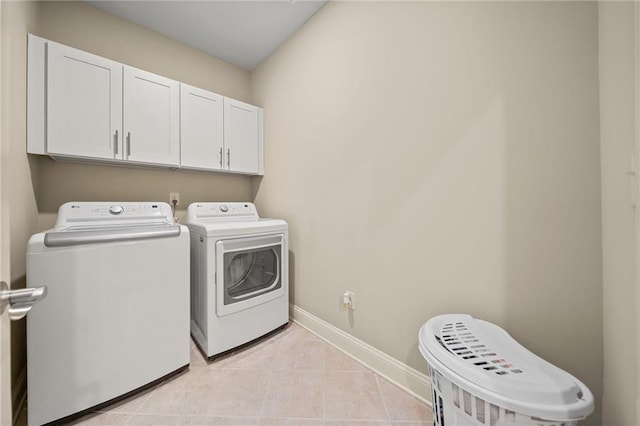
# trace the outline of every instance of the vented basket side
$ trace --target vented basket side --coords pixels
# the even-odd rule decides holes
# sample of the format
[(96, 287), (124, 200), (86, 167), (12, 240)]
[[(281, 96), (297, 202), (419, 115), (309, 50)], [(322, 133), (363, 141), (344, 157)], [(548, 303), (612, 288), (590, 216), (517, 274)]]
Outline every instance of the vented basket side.
[(578, 426), (578, 421), (566, 421), (562, 422), (540, 419), (512, 411), (484, 400), (449, 380), (430, 364), (428, 364), (428, 371), (430, 379), (432, 392), (431, 396), (433, 409), (434, 426)]

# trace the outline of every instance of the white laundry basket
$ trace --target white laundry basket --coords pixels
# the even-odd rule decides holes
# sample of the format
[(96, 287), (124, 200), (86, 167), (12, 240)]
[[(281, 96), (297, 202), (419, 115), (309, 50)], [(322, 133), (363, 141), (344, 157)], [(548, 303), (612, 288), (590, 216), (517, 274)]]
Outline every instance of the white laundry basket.
[(520, 345), (501, 328), (488, 322), (476, 319), (468, 315), (450, 314), (434, 317), (421, 327), (419, 334), (419, 349), (429, 365), (429, 374), (431, 379), (434, 426), (469, 426), (473, 425), (500, 426), (574, 426), (594, 411), (594, 398), (587, 387), (575, 377), (540, 358)]

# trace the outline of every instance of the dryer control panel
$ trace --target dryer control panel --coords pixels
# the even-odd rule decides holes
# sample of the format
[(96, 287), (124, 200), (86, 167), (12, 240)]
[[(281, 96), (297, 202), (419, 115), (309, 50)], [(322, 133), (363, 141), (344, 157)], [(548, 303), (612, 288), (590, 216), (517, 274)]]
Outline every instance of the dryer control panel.
[(187, 223), (191, 223), (197, 221), (217, 222), (230, 221), (256, 221), (260, 219), (254, 204), (246, 202), (213, 203), (194, 203), (189, 205), (187, 213)]

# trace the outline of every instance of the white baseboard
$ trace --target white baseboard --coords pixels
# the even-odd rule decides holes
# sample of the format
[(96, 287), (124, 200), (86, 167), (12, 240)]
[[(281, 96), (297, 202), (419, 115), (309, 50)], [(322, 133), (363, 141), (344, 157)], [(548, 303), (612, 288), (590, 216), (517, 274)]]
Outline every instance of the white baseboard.
[(26, 403), (27, 391), (26, 381), (27, 371), (26, 365), (25, 365), (18, 377), (15, 386), (12, 390), (12, 398), (13, 414), (12, 412), (13, 420), (13, 424), (16, 424), (19, 417)]
[(398, 386), (417, 398), (431, 406), (430, 396), (431, 392), (430, 380), (428, 376), (403, 363), (317, 317), (294, 305), (290, 305), (290, 316), (295, 322), (345, 353), (386, 379)]

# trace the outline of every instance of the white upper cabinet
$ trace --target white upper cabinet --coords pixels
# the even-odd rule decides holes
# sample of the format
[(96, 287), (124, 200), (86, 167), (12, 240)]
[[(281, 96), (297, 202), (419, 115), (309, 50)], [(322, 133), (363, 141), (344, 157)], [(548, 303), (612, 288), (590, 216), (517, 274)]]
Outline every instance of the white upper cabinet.
[(46, 135), (48, 152), (54, 154), (94, 158), (115, 159), (121, 149), (122, 101), (122, 64), (78, 50), (54, 43), (49, 43), (47, 55), (47, 91), (46, 102), (47, 120)]
[(170, 167), (179, 167), (179, 83), (175, 81), (113, 61), (34, 36), (29, 34), (28, 93), (28, 135), (27, 152), (67, 158), (77, 158), (84, 161), (108, 161), (122, 163), (136, 162), (147, 165)]
[(225, 156), (224, 161), (227, 169), (233, 171), (244, 173), (262, 174), (262, 109), (230, 98), (224, 98), (224, 142)]
[(144, 163), (172, 165), (178, 166), (180, 156), (179, 82), (131, 67), (124, 65), (124, 112), (123, 125), (125, 140), (124, 159)]
[(181, 109), (180, 113), (181, 121), (180, 131), (181, 135), (181, 158), (180, 167), (208, 170), (223, 170), (223, 96), (181, 83)]
[(263, 174), (262, 167), (262, 110), (254, 106), (201, 89), (181, 83), (181, 167), (199, 169), (259, 175)]
[(193, 169), (259, 175), (263, 174), (262, 110), (263, 109), (201, 89), (29, 34), (28, 39), (28, 117), (27, 152), (57, 158), (175, 168), (181, 167)]

